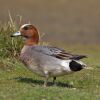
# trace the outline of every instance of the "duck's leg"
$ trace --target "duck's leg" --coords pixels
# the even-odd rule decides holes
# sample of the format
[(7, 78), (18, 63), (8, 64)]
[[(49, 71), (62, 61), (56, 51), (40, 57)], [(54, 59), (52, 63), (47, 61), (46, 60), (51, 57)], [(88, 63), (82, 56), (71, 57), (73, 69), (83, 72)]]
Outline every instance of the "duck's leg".
[(55, 81), (56, 79), (56, 77), (53, 77), (53, 84), (56, 85)]
[(44, 82), (44, 87), (47, 87), (48, 78), (47, 76)]
[(44, 87), (47, 87), (47, 84), (49, 76), (47, 71), (45, 71), (45, 76)]

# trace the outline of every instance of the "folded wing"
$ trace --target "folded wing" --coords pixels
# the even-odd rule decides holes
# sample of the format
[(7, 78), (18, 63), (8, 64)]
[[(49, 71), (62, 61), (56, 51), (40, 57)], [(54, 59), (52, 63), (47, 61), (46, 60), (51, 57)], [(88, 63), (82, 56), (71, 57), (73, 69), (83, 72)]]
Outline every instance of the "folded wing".
[(47, 55), (57, 58), (63, 60), (71, 59), (75, 60), (79, 60), (83, 58), (87, 58), (87, 56), (83, 55), (77, 55), (69, 53), (62, 49), (56, 48), (58, 47), (44, 46), (35, 46), (31, 49), (37, 50), (35, 51), (40, 52)]

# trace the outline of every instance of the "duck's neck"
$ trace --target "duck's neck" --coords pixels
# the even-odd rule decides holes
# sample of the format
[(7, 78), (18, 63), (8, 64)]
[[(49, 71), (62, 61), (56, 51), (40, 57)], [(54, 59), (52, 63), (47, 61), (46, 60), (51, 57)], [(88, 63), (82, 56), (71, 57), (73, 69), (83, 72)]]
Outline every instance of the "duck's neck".
[(28, 39), (25, 44), (26, 45), (30, 46), (33, 45), (37, 45), (38, 43), (39, 42), (32, 40), (34, 39)]
[(37, 45), (39, 41), (39, 35), (38, 34), (33, 37), (27, 39), (25, 45), (32, 46), (33, 45)]

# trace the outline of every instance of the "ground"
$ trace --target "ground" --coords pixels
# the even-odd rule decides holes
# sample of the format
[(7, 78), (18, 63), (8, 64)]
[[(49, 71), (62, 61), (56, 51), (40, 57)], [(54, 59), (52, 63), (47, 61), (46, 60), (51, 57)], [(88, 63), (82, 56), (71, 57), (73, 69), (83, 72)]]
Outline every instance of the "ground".
[(0, 100), (74, 100), (99, 100), (100, 98), (100, 64), (99, 60), (100, 56), (99, 51), (100, 51), (100, 47), (96, 45), (88, 45), (84, 46), (80, 45), (75, 46), (70, 46), (66, 45), (68, 46), (62, 46), (67, 50), (76, 53), (82, 54), (86, 54), (88, 57), (88, 58), (83, 60), (87, 65), (87, 66), (92, 68), (90, 69), (85, 69), (79, 72), (74, 73), (69, 75), (61, 76), (63, 77), (58, 77), (56, 83), (57, 81), (57, 86), (53, 86), (52, 83), (52, 79), (49, 80), (49, 86), (46, 88), (43, 87), (43, 84), (44, 78), (36, 75), (30, 71), (26, 68), (24, 66), (18, 59), (19, 58), (14, 58), (8, 57), (2, 58), (1, 56), (0, 63)]

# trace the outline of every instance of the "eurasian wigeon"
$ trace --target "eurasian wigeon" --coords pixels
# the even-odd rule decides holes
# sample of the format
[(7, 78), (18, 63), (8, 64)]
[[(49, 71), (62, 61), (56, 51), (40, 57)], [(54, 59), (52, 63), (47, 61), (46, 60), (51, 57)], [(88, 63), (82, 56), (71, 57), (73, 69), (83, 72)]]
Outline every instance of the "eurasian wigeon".
[(21, 36), (25, 38), (26, 39), (25, 44), (21, 51), (20, 57), (21, 61), (25, 64), (25, 66), (31, 70), (33, 72), (41, 76), (45, 77), (44, 86), (47, 86), (47, 82), (50, 77), (53, 77), (53, 82), (55, 82), (57, 76), (65, 75), (70, 73), (79, 71), (86, 67), (86, 63), (85, 65), (81, 60), (80, 62), (80, 59), (85, 58), (87, 57), (84, 55), (76, 55), (68, 53), (64, 50), (62, 49), (56, 48), (58, 47), (46, 46), (42, 46), (38, 45), (39, 41), (39, 33), (37, 29), (34, 25), (29, 24), (25, 24), (21, 26), (20, 30), (12, 35), (12, 37), (19, 36)]

